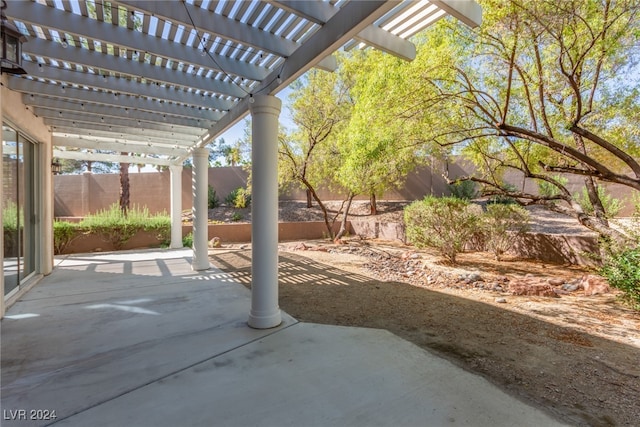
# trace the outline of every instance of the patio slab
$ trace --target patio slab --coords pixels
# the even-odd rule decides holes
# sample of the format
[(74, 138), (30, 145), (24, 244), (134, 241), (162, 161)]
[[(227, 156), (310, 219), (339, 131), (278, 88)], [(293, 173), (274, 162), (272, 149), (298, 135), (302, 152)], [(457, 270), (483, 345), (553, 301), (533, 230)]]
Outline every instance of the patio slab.
[[(285, 313), (283, 326), (262, 332), (246, 326), (250, 303), (250, 293), (229, 274), (214, 269), (201, 273), (190, 270), (191, 250), (168, 250), (70, 256), (61, 261), (54, 271), (9, 310), (2, 322), (2, 426), (171, 426), (394, 425), (550, 426), (559, 424), (545, 413), (504, 393), (487, 381), (425, 351), (386, 331), (299, 323)], [(26, 410), (25, 417), (30, 418), (29, 410), (55, 410), (56, 420), (22, 420), (20, 410)]]

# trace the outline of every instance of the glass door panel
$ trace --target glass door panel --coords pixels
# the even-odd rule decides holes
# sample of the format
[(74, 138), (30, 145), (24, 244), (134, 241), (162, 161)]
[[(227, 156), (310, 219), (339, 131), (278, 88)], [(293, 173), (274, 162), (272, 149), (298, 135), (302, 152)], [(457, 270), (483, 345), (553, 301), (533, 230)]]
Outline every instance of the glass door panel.
[(18, 142), (17, 132), (9, 127), (3, 126), (2, 132), (3, 148), (3, 194), (2, 209), (4, 252), (4, 269), (5, 295), (18, 287), (19, 283), (20, 262), (21, 220), (22, 213), (20, 207), (18, 160), (21, 155), (21, 148)]

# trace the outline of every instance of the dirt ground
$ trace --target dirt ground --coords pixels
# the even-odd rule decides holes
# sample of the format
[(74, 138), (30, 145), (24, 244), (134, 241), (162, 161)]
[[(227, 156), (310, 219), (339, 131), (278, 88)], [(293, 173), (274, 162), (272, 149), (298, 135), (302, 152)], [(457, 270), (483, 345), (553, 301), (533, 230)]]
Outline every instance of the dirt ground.
[[(419, 250), (402, 244), (351, 237), (339, 246), (326, 241), (287, 242), (280, 245), (280, 304), (282, 309), (300, 321), (328, 324), (386, 329), (426, 350), (447, 358), (464, 369), (481, 375), (507, 392), (543, 409), (571, 425), (608, 426), (640, 426), (640, 314), (619, 303), (616, 292), (587, 296), (583, 290), (567, 291), (556, 285), (559, 298), (511, 295), (508, 283), (523, 279), (546, 283), (551, 279), (571, 287), (592, 271), (577, 266), (561, 265), (512, 258), (498, 263), (487, 253), (463, 253), (455, 266), (446, 265), (433, 250)], [(222, 270), (233, 271), (232, 279), (250, 287), (251, 250), (248, 244), (223, 244), (222, 248), (212, 251), (211, 262)], [(589, 233), (572, 219), (533, 207), (531, 231), (565, 235)], [(288, 201), (279, 204), (279, 221), (315, 221), (323, 219), (319, 208), (306, 208), (304, 202)], [(376, 222), (402, 222), (402, 210), (406, 203), (380, 201)], [(223, 206), (209, 211), (210, 220), (229, 222), (241, 216), (240, 222), (251, 222), (250, 209), (238, 210)], [(370, 215), (367, 201), (355, 201), (350, 212), (351, 218), (366, 220)], [(331, 215), (337, 215), (340, 202), (328, 202)]]
[[(386, 329), (426, 350), (447, 358), (466, 370), (480, 374), (507, 392), (541, 408), (572, 425), (614, 426), (640, 426), (640, 314), (627, 309), (617, 301), (615, 293), (587, 296), (581, 291), (563, 293), (560, 298), (514, 296), (494, 284), (527, 275), (542, 280), (553, 278), (572, 283), (589, 272), (581, 268), (514, 259), (496, 263), (487, 253), (463, 253), (457, 266), (444, 265), (436, 253), (387, 242), (352, 239), (342, 246), (323, 241), (285, 243), (280, 246), (280, 304), (282, 309), (300, 321), (328, 324)], [(212, 263), (223, 270), (235, 272), (233, 278), (248, 286), (250, 282), (251, 251), (247, 245), (225, 245), (211, 254)], [(470, 274), (482, 276), (480, 282), (467, 280)]]

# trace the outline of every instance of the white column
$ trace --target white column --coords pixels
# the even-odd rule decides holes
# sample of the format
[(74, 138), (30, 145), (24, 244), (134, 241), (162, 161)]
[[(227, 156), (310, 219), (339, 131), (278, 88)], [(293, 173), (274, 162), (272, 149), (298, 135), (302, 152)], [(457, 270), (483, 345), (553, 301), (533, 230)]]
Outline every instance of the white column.
[(193, 173), (192, 177), (193, 199), (193, 255), (192, 270), (207, 270), (210, 266), (208, 256), (208, 205), (207, 201), (208, 179), (208, 148), (197, 148), (193, 150)]
[(170, 182), (171, 190), (170, 194), (171, 226), (171, 237), (170, 248), (183, 248), (182, 239), (182, 173), (183, 167), (180, 165), (170, 165)]
[(50, 139), (38, 147), (40, 159), (39, 171), (43, 171), (39, 179), (42, 184), (41, 190), (42, 194), (40, 198), (43, 202), (42, 206), (38, 207), (40, 214), (39, 224), (37, 226), (40, 231), (38, 239), (39, 239), (37, 248), (40, 258), (38, 265), (38, 272), (47, 275), (52, 273), (54, 260), (53, 235), (54, 207), (54, 196), (53, 175), (51, 170), (52, 158), (52, 148), (51, 133), (49, 133)]
[(274, 96), (258, 95), (250, 105), (252, 117), (252, 265), (251, 308), (248, 324), (253, 328), (264, 329), (275, 327), (281, 323), (281, 314), (278, 303), (278, 193), (277, 172), (278, 120), (282, 102)]

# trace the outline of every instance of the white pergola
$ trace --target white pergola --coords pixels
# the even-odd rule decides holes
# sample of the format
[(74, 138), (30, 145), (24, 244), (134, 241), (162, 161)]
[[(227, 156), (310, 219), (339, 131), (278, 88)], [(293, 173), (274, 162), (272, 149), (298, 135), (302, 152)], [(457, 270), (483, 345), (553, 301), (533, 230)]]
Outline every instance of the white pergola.
[(29, 40), (23, 46), (23, 67), (28, 74), (8, 78), (8, 89), (21, 93), (24, 104), (49, 127), (53, 135), (54, 157), (163, 165), (171, 169), (172, 247), (181, 247), (180, 199), (182, 162), (193, 156), (194, 220), (194, 270), (209, 269), (207, 245), (207, 145), (250, 112), (252, 116), (253, 229), (252, 306), (248, 324), (255, 328), (270, 328), (281, 323), (277, 297), (277, 136), (280, 101), (274, 95), (313, 66), (331, 71), (337, 66), (332, 54), (339, 49), (374, 47), (409, 61), (415, 57), (416, 49), (407, 39), (448, 14), (473, 27), (481, 24), (481, 9), (474, 0), (375, 1), (371, 0), (242, 1), (220, 0), (129, 1), (79, 0), (9, 1), (5, 14)]

